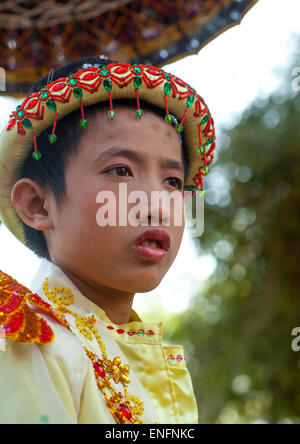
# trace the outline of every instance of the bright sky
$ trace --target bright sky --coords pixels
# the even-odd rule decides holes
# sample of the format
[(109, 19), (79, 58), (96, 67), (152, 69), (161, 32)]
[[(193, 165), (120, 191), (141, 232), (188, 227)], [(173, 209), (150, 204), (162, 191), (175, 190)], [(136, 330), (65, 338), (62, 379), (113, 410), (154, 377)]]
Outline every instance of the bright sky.
[[(282, 80), (281, 70), (295, 49), (292, 44), (291, 35), (299, 34), (300, 0), (260, 0), (245, 17), (240, 25), (228, 30), (201, 50), (198, 55), (188, 57), (182, 60), (164, 67), (165, 70), (176, 74), (196, 89), (205, 100), (214, 118), (218, 135), (221, 125), (231, 126), (235, 123), (245, 108), (257, 97), (265, 97), (279, 88)], [(180, 312), (187, 307), (190, 299), (215, 269), (216, 261), (211, 256), (199, 256), (194, 241), (185, 234), (176, 260), (159, 286), (151, 292), (136, 295), (133, 308), (142, 316), (152, 311), (153, 306), (160, 307), (169, 312)], [(39, 259), (11, 235), (3, 226), (0, 230), (0, 269), (11, 275), (28, 287), (39, 265)], [(0, 127), (5, 124), (11, 112), (20, 101), (0, 97)], [(147, 314), (147, 320), (151, 320)]]

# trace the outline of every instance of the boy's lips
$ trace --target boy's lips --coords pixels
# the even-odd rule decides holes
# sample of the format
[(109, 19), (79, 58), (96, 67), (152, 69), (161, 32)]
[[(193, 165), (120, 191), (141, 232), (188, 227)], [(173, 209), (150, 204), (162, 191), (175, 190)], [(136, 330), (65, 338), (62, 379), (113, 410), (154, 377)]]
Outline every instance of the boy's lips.
[[(169, 249), (171, 244), (170, 237), (166, 231), (161, 229), (150, 229), (141, 234), (137, 239), (135, 243), (135, 247), (139, 253), (143, 256), (154, 260), (158, 260), (164, 257)], [(159, 242), (158, 249), (157, 247), (153, 248), (150, 246), (145, 245), (141, 245), (144, 241), (148, 241), (149, 243), (154, 242)]]

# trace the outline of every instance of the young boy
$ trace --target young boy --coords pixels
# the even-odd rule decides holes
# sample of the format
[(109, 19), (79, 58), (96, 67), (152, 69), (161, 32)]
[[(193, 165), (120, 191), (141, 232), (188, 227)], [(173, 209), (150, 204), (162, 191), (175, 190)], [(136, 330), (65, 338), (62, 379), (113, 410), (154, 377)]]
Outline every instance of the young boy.
[[(0, 273), (0, 327), (5, 340), (5, 351), (0, 353), (0, 423), (99, 424), (134, 423), (159, 423), (174, 424), (198, 422), (197, 406), (182, 346), (166, 346), (162, 344), (163, 324), (143, 322), (132, 308), (135, 292), (147, 292), (157, 287), (172, 264), (179, 250), (184, 228), (183, 190), (203, 190), (202, 176), (207, 174), (215, 146), (213, 121), (203, 99), (188, 85), (178, 78), (159, 69), (145, 65), (120, 64), (87, 57), (54, 71), (51, 81), (46, 77), (36, 83), (0, 134), (0, 218), (15, 236), (43, 259), (29, 289), (4, 273)], [(142, 198), (134, 220), (134, 195)], [(152, 197), (152, 191), (162, 192), (163, 198), (155, 201)], [(175, 224), (175, 215), (182, 214), (183, 224)], [(165, 204), (171, 193), (174, 197), (167, 211)], [(175, 208), (175, 201), (182, 203)]]

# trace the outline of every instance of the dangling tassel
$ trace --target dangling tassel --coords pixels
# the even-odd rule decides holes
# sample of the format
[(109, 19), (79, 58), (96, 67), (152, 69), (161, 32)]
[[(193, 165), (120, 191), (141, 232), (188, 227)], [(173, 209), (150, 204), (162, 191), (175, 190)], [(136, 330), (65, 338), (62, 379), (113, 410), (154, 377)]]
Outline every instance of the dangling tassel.
[(204, 146), (202, 144), (202, 139), (201, 126), (199, 123), (198, 127), (199, 133), (199, 147), (198, 151), (201, 155), (202, 153), (202, 158), (204, 165), (202, 172), (203, 175), (207, 175), (208, 174), (208, 170), (206, 154)]
[(84, 116), (84, 112), (82, 100), (81, 98), (80, 101), (81, 113), (82, 119), (80, 120), (80, 124), (81, 128), (85, 129), (86, 128), (88, 123)]
[(109, 91), (109, 95), (110, 109), (108, 113), (108, 117), (111, 121), (112, 120), (115, 118), (116, 114), (115, 110), (113, 108), (112, 95), (111, 91)]
[(58, 114), (56, 112), (55, 114), (55, 119), (53, 127), (52, 132), (49, 136), (50, 137), (48, 137), (51, 144), (55, 143), (57, 141), (57, 137), (55, 133), (55, 132), (57, 121)]
[(171, 126), (172, 124), (172, 115), (170, 114), (169, 113), (168, 103), (167, 98), (167, 94), (165, 94), (164, 97), (166, 113), (165, 119), (166, 123), (170, 124)]
[(200, 183), (200, 187), (199, 194), (200, 197), (204, 197), (206, 193), (205, 189), (204, 189), (203, 185), (202, 172), (200, 167), (199, 169), (199, 182), (197, 183)]
[(137, 105), (136, 116), (139, 120), (140, 119), (143, 117), (144, 113), (142, 109), (140, 108), (140, 104), (138, 92), (138, 89), (136, 87), (136, 97)]
[(176, 131), (177, 132), (182, 133), (183, 131), (183, 125), (187, 114), (188, 108), (186, 108), (182, 119), (180, 123), (176, 125), (175, 129)]
[(33, 132), (34, 144), (34, 151), (32, 155), (35, 160), (39, 160), (41, 157), (41, 152), (37, 150), (37, 148), (36, 135), (34, 129), (32, 132)]
[(203, 152), (205, 151), (203, 146), (202, 145), (202, 137), (201, 130), (201, 126), (199, 123), (198, 127), (199, 135), (199, 147), (198, 152), (201, 154), (205, 153)]
[(202, 158), (204, 165), (200, 168), (199, 169), (199, 174), (201, 187), (200, 196), (204, 196), (205, 195), (205, 191), (203, 188), (202, 174), (204, 176), (208, 174), (208, 170), (207, 161), (206, 155), (205, 148), (202, 144), (202, 137), (201, 128), (201, 124), (198, 125), (199, 135), (199, 147), (198, 151), (201, 155), (202, 153)]

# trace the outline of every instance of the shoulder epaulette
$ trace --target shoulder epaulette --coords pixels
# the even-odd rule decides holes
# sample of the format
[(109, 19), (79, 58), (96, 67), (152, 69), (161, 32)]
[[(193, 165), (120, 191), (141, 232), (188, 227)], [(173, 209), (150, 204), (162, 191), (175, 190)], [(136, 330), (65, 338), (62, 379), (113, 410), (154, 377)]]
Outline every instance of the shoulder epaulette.
[(61, 321), (54, 312), (50, 304), (47, 303), (35, 293), (34, 294), (27, 288), (11, 277), (0, 270), (0, 335), (6, 339), (10, 339), (16, 342), (23, 343), (31, 343), (35, 342), (43, 345), (50, 344), (54, 339), (54, 332), (48, 324), (45, 319), (37, 315), (33, 308), (30, 307), (29, 303), (35, 306), (54, 317), (57, 321), (61, 323)]

